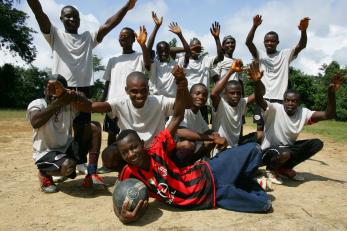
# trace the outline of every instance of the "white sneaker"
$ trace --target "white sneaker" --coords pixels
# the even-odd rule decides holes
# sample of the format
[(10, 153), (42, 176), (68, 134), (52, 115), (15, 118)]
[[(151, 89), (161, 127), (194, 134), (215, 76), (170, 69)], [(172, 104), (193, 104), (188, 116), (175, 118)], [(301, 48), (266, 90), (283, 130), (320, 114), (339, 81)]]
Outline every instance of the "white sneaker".
[(271, 182), (268, 178), (264, 176), (259, 176), (261, 177), (256, 178), (257, 181), (261, 187), (262, 187), (264, 191), (272, 191), (272, 184)]
[(87, 175), (88, 171), (87, 170), (87, 164), (83, 163), (85, 164), (82, 164), (76, 165), (76, 172), (79, 174)]
[(305, 180), (306, 179), (302, 176), (298, 174), (295, 175), (295, 176), (290, 179), (301, 182), (304, 182)]
[(64, 176), (52, 176), (53, 182), (56, 183), (61, 183), (67, 180), (68, 178)]
[(266, 171), (266, 175), (270, 182), (275, 184), (279, 184), (279, 185), (283, 184), (283, 181), (282, 180), (275, 172), (271, 171)]

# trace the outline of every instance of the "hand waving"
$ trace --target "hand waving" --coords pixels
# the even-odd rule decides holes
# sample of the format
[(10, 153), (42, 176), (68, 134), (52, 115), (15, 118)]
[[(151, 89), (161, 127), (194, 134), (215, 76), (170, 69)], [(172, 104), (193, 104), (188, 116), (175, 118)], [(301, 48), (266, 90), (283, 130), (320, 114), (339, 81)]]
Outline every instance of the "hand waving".
[(59, 97), (63, 95), (66, 91), (66, 90), (60, 81), (54, 80), (49, 80), (48, 83), (48, 90), (50, 94), (56, 97)]
[(308, 27), (310, 18), (308, 17), (303, 17), (305, 18), (301, 19), (299, 24), (298, 27), (300, 31), (305, 31)]
[(240, 59), (238, 59), (234, 61), (231, 66), (232, 71), (237, 72), (241, 72), (242, 70), (243, 63), (242, 62)]
[(263, 71), (260, 71), (259, 66), (259, 62), (257, 61), (253, 61), (250, 65), (248, 72), (249, 76), (249, 79), (254, 81), (258, 81), (261, 80), (261, 79), (263, 75)]
[(253, 17), (253, 26), (259, 27), (257, 26), (261, 25), (262, 21), (262, 16), (261, 15), (257, 15)]
[(345, 79), (345, 77), (342, 72), (338, 71), (332, 78), (329, 87), (330, 88), (335, 92), (338, 91), (342, 84)]
[(176, 34), (177, 35), (181, 34), (182, 33), (181, 29), (178, 25), (177, 22), (172, 22), (169, 24), (169, 28), (171, 28), (168, 30)]
[(152, 11), (152, 18), (156, 25), (156, 26), (160, 27), (161, 26), (163, 21), (163, 17), (159, 17), (161, 18), (159, 19), (154, 11)]
[(135, 33), (135, 36), (137, 41), (140, 45), (141, 46), (145, 46), (145, 45), (147, 38), (147, 32), (145, 26), (140, 26), (140, 32), (139, 34)]
[(220, 34), (220, 25), (219, 23), (215, 21), (212, 25), (212, 28), (211, 26), (210, 31), (212, 35), (214, 38), (218, 38)]

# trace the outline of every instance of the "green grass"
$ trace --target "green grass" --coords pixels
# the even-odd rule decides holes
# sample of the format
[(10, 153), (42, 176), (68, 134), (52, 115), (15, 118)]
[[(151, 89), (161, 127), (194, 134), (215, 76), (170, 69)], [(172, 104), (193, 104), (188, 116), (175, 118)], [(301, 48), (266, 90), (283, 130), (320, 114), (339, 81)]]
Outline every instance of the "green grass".
[[(330, 138), (334, 141), (339, 142), (347, 142), (347, 122), (331, 121), (323, 121), (316, 124), (308, 126), (305, 126), (304, 131), (305, 132), (321, 135)], [(26, 116), (26, 112), (27, 111), (23, 110), (0, 109), (0, 120), (7, 120), (16, 119), (25, 120)], [(92, 116), (92, 120), (102, 123), (105, 115), (98, 113), (93, 113)], [(255, 129), (255, 124), (253, 124), (252, 117), (246, 117), (246, 125), (251, 127)]]

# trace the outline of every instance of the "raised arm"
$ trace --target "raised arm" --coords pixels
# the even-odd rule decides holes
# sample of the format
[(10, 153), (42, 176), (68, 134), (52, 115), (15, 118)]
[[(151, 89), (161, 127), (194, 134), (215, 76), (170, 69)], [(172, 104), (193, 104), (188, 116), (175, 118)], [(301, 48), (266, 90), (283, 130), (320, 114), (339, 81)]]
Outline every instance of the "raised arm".
[(220, 34), (220, 24), (218, 22), (214, 22), (212, 25), (212, 28), (211, 26), (210, 31), (215, 40), (217, 51), (217, 59), (214, 60), (214, 64), (216, 64), (224, 59), (224, 54), (220, 40), (219, 36)]
[(257, 61), (253, 61), (250, 65), (250, 67), (248, 71), (249, 77), (250, 80), (254, 81), (255, 90), (254, 93), (255, 100), (258, 105), (264, 110), (266, 110), (267, 106), (267, 104), (263, 97), (263, 96), (265, 92), (265, 88), (262, 82), (261, 83), (261, 79), (263, 75), (263, 71), (260, 71), (259, 68), (259, 64)]
[(47, 15), (43, 12), (42, 7), (39, 1), (40, 0), (27, 0), (29, 6), (33, 12), (38, 23), (41, 31), (42, 33), (46, 34), (50, 33), (51, 23)]
[(316, 122), (329, 119), (333, 119), (336, 115), (336, 91), (338, 91), (342, 84), (344, 80), (344, 75), (340, 72), (339, 72), (335, 74), (331, 80), (331, 82), (328, 87), (328, 98), (327, 107), (325, 111), (318, 111), (314, 112), (311, 118), (312, 122)]
[(212, 105), (214, 109), (217, 109), (220, 101), (221, 99), (220, 95), (228, 82), (232, 74), (236, 72), (241, 72), (242, 70), (242, 61), (240, 60), (235, 60), (232, 64), (232, 65), (228, 71), (216, 84), (212, 90), (211, 95)]
[(257, 59), (258, 57), (257, 49), (253, 42), (255, 32), (259, 25), (261, 25), (262, 21), (262, 17), (261, 15), (257, 15), (253, 17), (253, 23), (252, 27), (247, 36), (246, 41), (246, 45), (248, 48), (254, 59)]
[(155, 24), (155, 26), (148, 40), (147, 45), (149, 51), (152, 51), (156, 35), (159, 29), (162, 24), (163, 20), (163, 17), (162, 17), (159, 19), (156, 14), (156, 13), (152, 11), (152, 18)]
[(299, 42), (295, 48), (294, 53), (294, 57), (296, 57), (300, 52), (302, 50), (306, 47), (307, 41), (307, 33), (306, 33), (309, 23), (310, 18), (308, 17), (304, 17), (306, 18), (301, 19), (299, 24), (298, 27), (301, 32), (301, 36)]
[(147, 36), (147, 32), (145, 26), (140, 26), (140, 32), (139, 34), (135, 33), (135, 35), (136, 39), (140, 46), (142, 50), (143, 57), (145, 68), (148, 70), (150, 70), (151, 62), (151, 58), (150, 51), (147, 47), (146, 44)]
[[(185, 52), (186, 56), (189, 56), (190, 54), (190, 48), (182, 33), (182, 31), (177, 22), (171, 22), (169, 25), (169, 31), (170, 31), (178, 36), (183, 46), (183, 51)], [(171, 57), (175, 58), (176, 54), (177, 53), (182, 51), (178, 48), (175, 49), (171, 48), (170, 49), (170, 53)]]
[(172, 73), (175, 78), (175, 80), (177, 88), (176, 96), (174, 106), (174, 112), (171, 120), (167, 127), (173, 137), (175, 135), (176, 131), (180, 124), (184, 116), (184, 112), (191, 99), (188, 89), (188, 82), (185, 76), (185, 74), (183, 68), (177, 65), (175, 65), (172, 71)]
[(136, 4), (136, 0), (128, 0), (127, 4), (122, 7), (118, 12), (106, 20), (106, 22), (99, 28), (96, 40), (100, 43), (107, 34), (115, 27), (120, 23), (128, 11), (132, 9), (135, 5)]

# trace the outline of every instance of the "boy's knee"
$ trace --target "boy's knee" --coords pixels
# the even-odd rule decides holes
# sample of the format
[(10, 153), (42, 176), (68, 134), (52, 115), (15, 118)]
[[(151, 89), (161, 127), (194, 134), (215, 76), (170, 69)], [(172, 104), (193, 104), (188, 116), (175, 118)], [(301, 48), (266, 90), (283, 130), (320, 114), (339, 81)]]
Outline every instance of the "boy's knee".
[(64, 176), (68, 176), (74, 172), (76, 167), (76, 162), (74, 160), (70, 159), (66, 159), (63, 163), (61, 167), (61, 174)]

